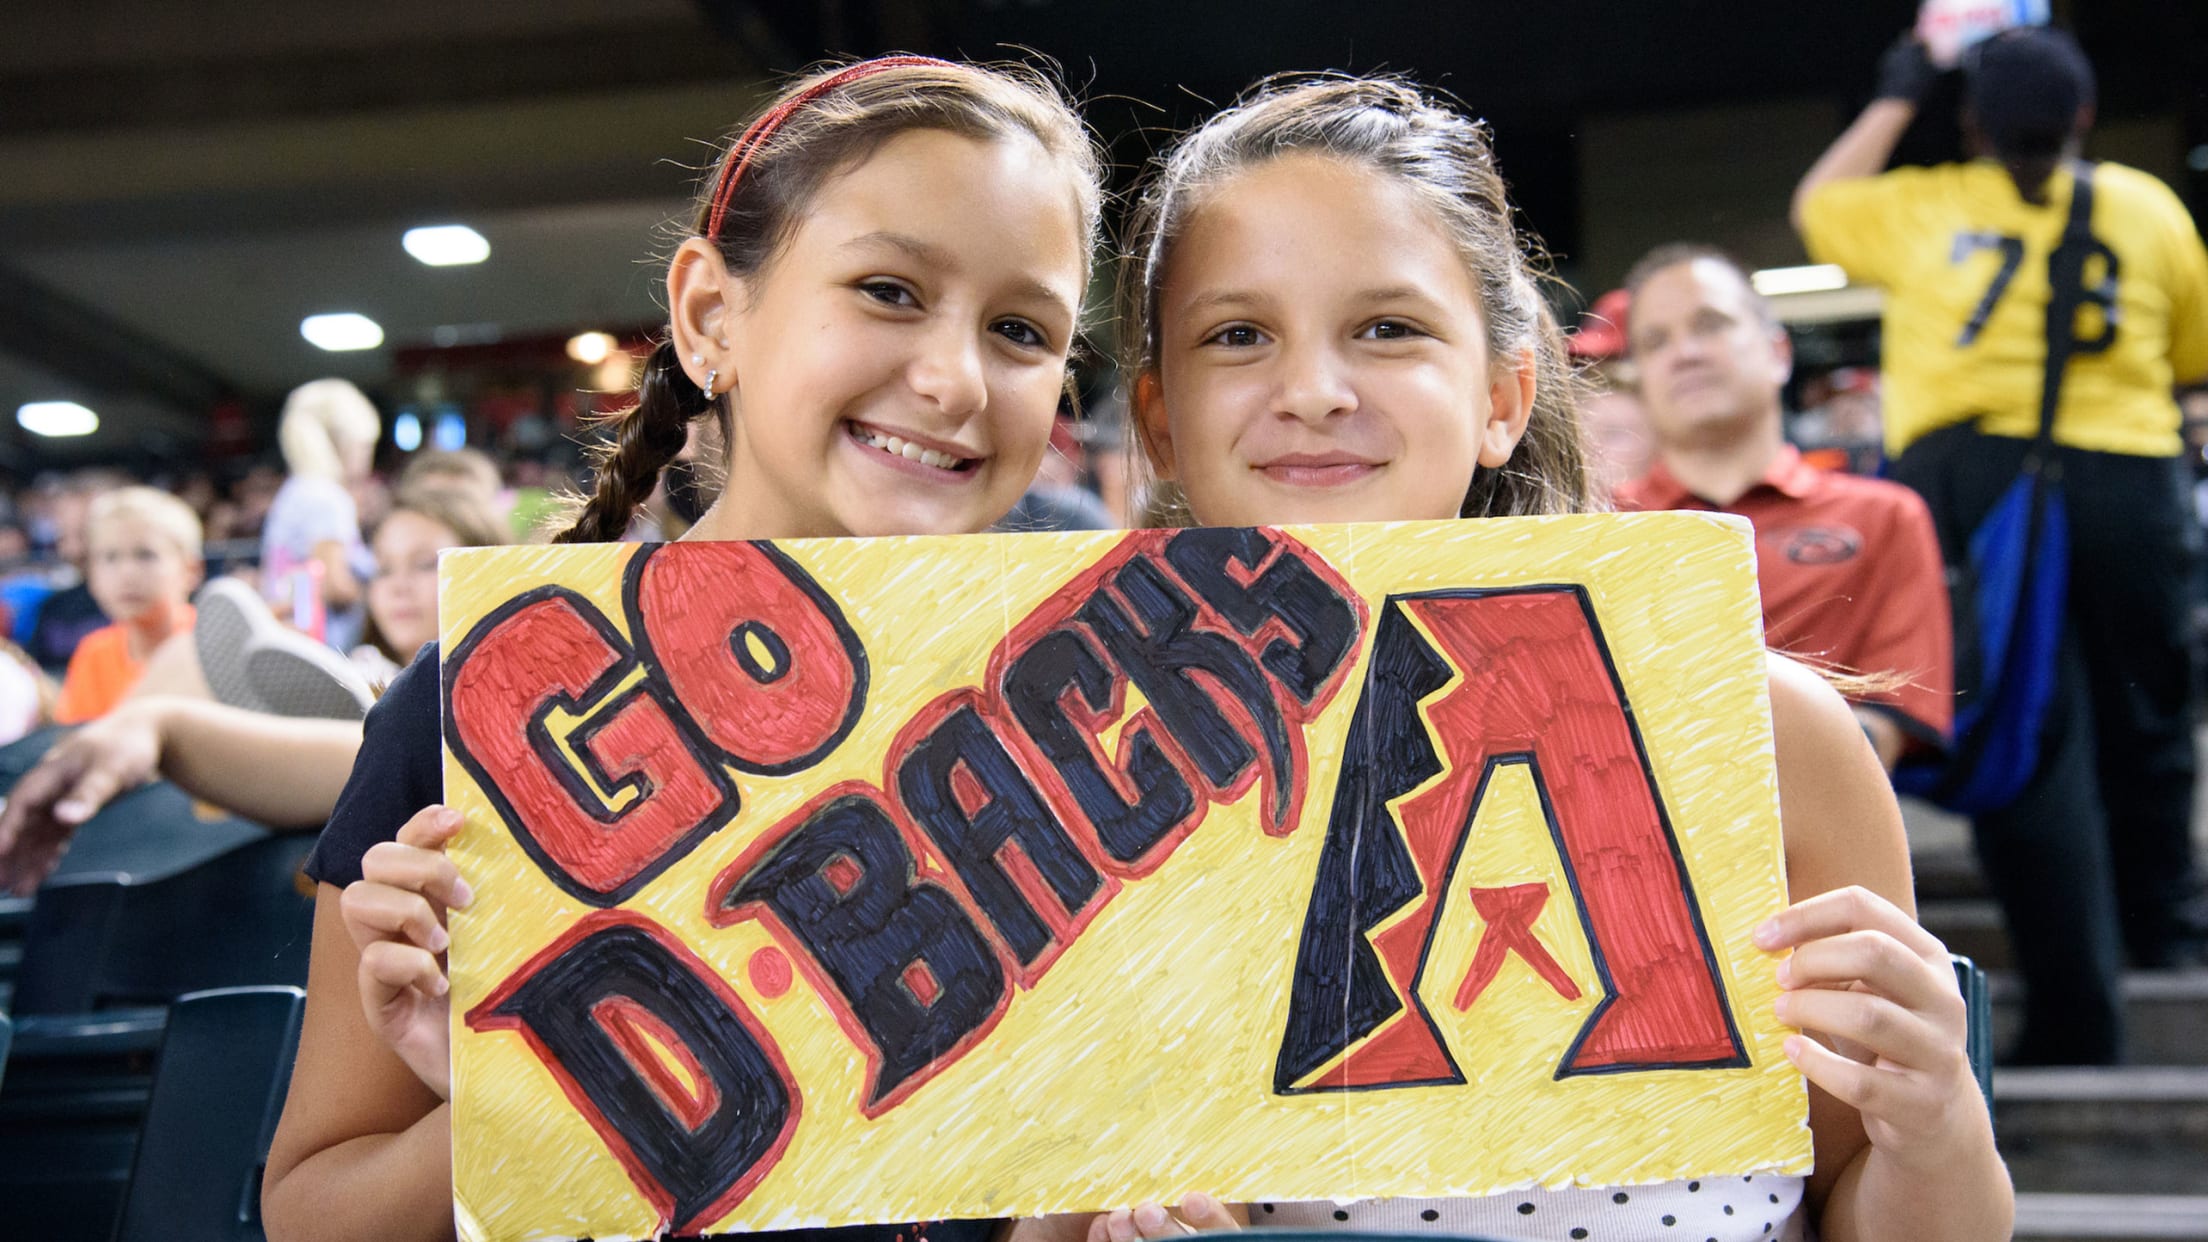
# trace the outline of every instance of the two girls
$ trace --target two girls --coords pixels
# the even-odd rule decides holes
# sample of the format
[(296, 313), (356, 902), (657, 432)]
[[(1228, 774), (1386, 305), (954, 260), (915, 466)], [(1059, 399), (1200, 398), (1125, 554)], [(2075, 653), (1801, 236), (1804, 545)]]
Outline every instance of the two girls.
[[(806, 84), (736, 145), (700, 226), (669, 272), (673, 326), (576, 537), (615, 538), (695, 416), (717, 415), (728, 447), (728, 490), (693, 534), (716, 539), (979, 529), (1011, 505), (1041, 454), (1079, 296), (1095, 189), (1078, 127), (1050, 97), (972, 69), (864, 66)], [(1570, 378), (1479, 127), (1394, 83), (1323, 81), (1270, 88), (1191, 135), (1166, 164), (1139, 214), (1133, 406), (1151, 459), (1201, 523), (1244, 524), (1574, 512), (1587, 506)], [(1759, 945), (1780, 952), (1781, 1018), (1831, 1039), (1789, 1038), (1786, 1050), (1812, 1082), (1817, 1171), (1810, 1180), (1763, 1179), (1770, 1213), (1728, 1213), (1693, 1236), (1799, 1236), (1806, 1217), (1827, 1237), (2006, 1237), (2011, 1195), (1963, 1049), (1964, 1012), (1940, 945), (1910, 919), (1906, 852), (1892, 796), (1842, 700), (1812, 674), (1774, 657), (1771, 684), (1793, 905), (1758, 929)], [(441, 849), (459, 828), (438, 798), (435, 676), (420, 665), (401, 676), (369, 723), (362, 761), (315, 862), (322, 888), (307, 1029), (265, 1196), (273, 1237), (440, 1236), (451, 1230), (442, 911), (471, 897)], [(1687, 1221), (1692, 1185), (1363, 1206), (1364, 1223), (1535, 1236), (1646, 1236)], [(1182, 1231), (1156, 1204), (1093, 1218), (1021, 1222), (1019, 1232), (1125, 1242)], [(1243, 1214), (1193, 1194), (1181, 1206), (1194, 1225), (1227, 1228)], [(1273, 1203), (1259, 1218), (1333, 1223), (1341, 1212)]]

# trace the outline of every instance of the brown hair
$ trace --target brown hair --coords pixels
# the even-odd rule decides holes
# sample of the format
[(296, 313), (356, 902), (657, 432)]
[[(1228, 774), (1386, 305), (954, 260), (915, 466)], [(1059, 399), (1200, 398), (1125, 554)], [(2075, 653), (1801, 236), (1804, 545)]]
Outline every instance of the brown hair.
[(502, 474), (497, 464), (484, 452), (469, 447), (452, 450), (432, 449), (413, 454), (401, 472), (395, 490), (402, 493), (421, 487), (451, 487), (476, 489), (487, 495), (495, 495), (503, 485)]
[(1565, 339), (1539, 287), (1546, 276), (1546, 259), (1537, 243), (1518, 230), (1484, 125), (1399, 80), (1322, 75), (1279, 75), (1262, 80), (1233, 105), (1183, 137), (1156, 163), (1130, 221), (1130, 257), (1122, 276), (1121, 300), (1129, 374), (1140, 376), (1157, 367), (1156, 300), (1170, 251), (1206, 194), (1237, 173), (1292, 152), (1327, 156), (1396, 178), (1423, 195), (1457, 247), (1478, 291), (1491, 357), (1510, 360), (1529, 348), (1535, 355), (1536, 396), (1524, 435), (1508, 463), (1498, 469), (1476, 468), (1459, 514), (1468, 517), (1582, 512), (1591, 506), (1578, 408), (1578, 380), (1569, 363)]
[[(795, 231), (822, 186), (903, 132), (939, 130), (979, 140), (1026, 135), (1069, 166), (1086, 236), (1095, 238), (1101, 211), (1097, 154), (1088, 132), (1057, 85), (1031, 66), (957, 64), (916, 57), (886, 57), (879, 60), (823, 68), (790, 84), (725, 150), (702, 187), (690, 233), (711, 240), (733, 276), (750, 278), (764, 270)], [(558, 544), (620, 540), (634, 513), (686, 444), (691, 421), (713, 414), (726, 441), (727, 405), (719, 393), (709, 400), (683, 369), (670, 336), (659, 343), (645, 361), (635, 405), (605, 419), (611, 440), (596, 451), (597, 482), (572, 525), (554, 538)]]

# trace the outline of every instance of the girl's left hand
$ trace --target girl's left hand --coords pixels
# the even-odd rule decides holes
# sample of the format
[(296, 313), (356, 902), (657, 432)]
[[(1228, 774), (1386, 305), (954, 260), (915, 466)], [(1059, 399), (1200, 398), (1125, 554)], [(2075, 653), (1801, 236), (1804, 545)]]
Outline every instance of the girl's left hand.
[(1160, 1242), (1200, 1231), (1239, 1229), (1241, 1225), (1218, 1200), (1200, 1193), (1190, 1193), (1177, 1204), (1178, 1218), (1157, 1203), (1144, 1203), (1132, 1209), (1123, 1208), (1099, 1214), (1091, 1220), (1086, 1242)]
[(1791, 906), (1755, 929), (1754, 942), (1766, 951), (1794, 950), (1776, 969), (1782, 990), (1776, 1009), (1781, 1022), (1832, 1036), (1838, 1051), (1804, 1034), (1787, 1036), (1785, 1054), (1815, 1085), (1857, 1110), (1874, 1148), (1907, 1163), (1937, 1164), (1964, 1145), (1978, 1142), (1989, 1122), (1966, 1052), (1967, 1011), (1945, 945), (1894, 904), (1865, 888), (1852, 886), (1819, 894)]

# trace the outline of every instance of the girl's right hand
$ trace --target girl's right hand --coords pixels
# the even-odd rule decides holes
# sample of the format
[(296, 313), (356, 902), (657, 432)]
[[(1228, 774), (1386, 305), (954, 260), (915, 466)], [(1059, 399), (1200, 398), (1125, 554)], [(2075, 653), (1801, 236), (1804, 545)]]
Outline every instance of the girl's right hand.
[(363, 879), (345, 888), (340, 905), (344, 925), (360, 952), (358, 980), (362, 1004), (370, 1026), (439, 1098), (450, 1098), (449, 984), (442, 957), (450, 939), (443, 923), (446, 910), (466, 908), (473, 894), (443, 850), (463, 826), (459, 812), (443, 806), (430, 806), (417, 813), (399, 832), (395, 841), (376, 844), (362, 858)]
[(1183, 1197), (1177, 1206), (1178, 1218), (1157, 1203), (1144, 1203), (1132, 1209), (1123, 1208), (1097, 1215), (1091, 1220), (1086, 1242), (1159, 1242), (1202, 1231), (1239, 1229), (1242, 1225), (1218, 1199), (1199, 1193), (1192, 1193)]

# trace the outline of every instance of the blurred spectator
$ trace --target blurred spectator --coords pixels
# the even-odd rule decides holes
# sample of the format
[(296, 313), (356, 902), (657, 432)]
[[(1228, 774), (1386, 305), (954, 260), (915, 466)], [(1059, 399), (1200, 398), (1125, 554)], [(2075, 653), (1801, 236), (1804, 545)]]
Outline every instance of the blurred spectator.
[(1618, 490), (1624, 509), (1706, 509), (1746, 516), (1755, 526), (1766, 639), (1777, 650), (1855, 673), (1897, 676), (1901, 684), (1851, 693), (1858, 720), (1889, 771), (1907, 749), (1943, 749), (1951, 723), (1952, 660), (1940, 553), (1926, 506), (1913, 492), (1892, 483), (1826, 472), (1808, 464), (1781, 434), (1781, 395), (1793, 360), (1788, 336), (1738, 263), (1709, 247), (1676, 244), (1649, 253), (1627, 279), (1635, 297), (1629, 335), (1657, 452), (1656, 465)]
[(1634, 369), (1628, 352), (1627, 329), (1631, 298), (1627, 289), (1615, 289), (1601, 296), (1581, 317), (1580, 323), (1569, 339), (1569, 354), (1582, 365), (1590, 390), (1581, 405), (1592, 493), (1604, 504), (1610, 504), (1619, 485), (1646, 472), (1654, 458), (1654, 446), (1648, 431), (1646, 411), (1635, 387)]
[(203, 535), (209, 538), (215, 537), (207, 528), (207, 522), (215, 507), (221, 499), (221, 493), (212, 474), (203, 470), (192, 472), (173, 489), (176, 495), (192, 510), (202, 523)]
[(57, 723), (76, 724), (103, 715), (130, 691), (154, 649), (172, 636), (191, 630), (194, 611), (188, 599), (200, 580), (202, 533), (198, 519), (180, 499), (149, 487), (126, 487), (103, 494), (93, 505), (88, 520), (90, 592), (113, 623), (90, 633), (75, 647), (54, 713)]
[(373, 567), (361, 535), (359, 507), (352, 489), (367, 477), (382, 422), (373, 405), (355, 386), (343, 380), (325, 379), (299, 386), (287, 398), (279, 428), (279, 439), (289, 474), (272, 501), (262, 533), (262, 588), (282, 619), (343, 652), (357, 645), (362, 626), (361, 583)]
[(1622, 387), (1595, 387), (1583, 400), (1581, 410), (1583, 424), (1586, 430), (1590, 489), (1604, 503), (1613, 503), (1618, 486), (1647, 472), (1655, 458), (1655, 446), (1649, 430), (1647, 412), (1638, 392)]
[[(52, 540), (48, 550), (61, 563), (52, 582), (53, 590), (38, 604), (23, 646), (45, 671), (60, 676), (83, 637), (109, 623), (85, 581), (85, 517), (93, 496), (109, 485), (105, 475), (82, 474), (39, 488), (41, 517)], [(34, 544), (38, 538), (38, 528), (33, 526)]]
[(1579, 323), (1568, 340), (1568, 352), (1573, 359), (1586, 364), (1631, 365), (1627, 333), (1631, 296), (1629, 289), (1619, 288), (1601, 295), (1581, 316)]
[(253, 465), (232, 490), (234, 512), (230, 515), (231, 523), (224, 537), (259, 539), (275, 499), (285, 480), (281, 471), (265, 464)]
[(510, 542), (508, 529), (494, 511), (492, 497), (473, 486), (433, 486), (417, 482), (417, 486), (402, 488), (396, 509), (378, 526), (372, 544), (376, 569), (367, 589), (368, 617), (364, 643), (353, 651), (352, 658), (374, 684), (383, 685), (425, 645), (438, 637), (437, 586), (438, 554), (446, 549), (503, 545)]

